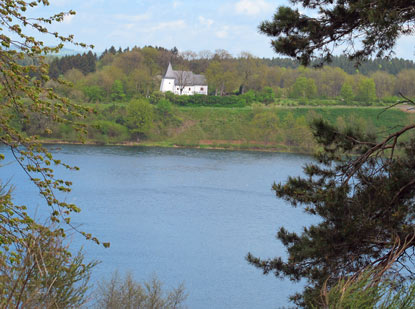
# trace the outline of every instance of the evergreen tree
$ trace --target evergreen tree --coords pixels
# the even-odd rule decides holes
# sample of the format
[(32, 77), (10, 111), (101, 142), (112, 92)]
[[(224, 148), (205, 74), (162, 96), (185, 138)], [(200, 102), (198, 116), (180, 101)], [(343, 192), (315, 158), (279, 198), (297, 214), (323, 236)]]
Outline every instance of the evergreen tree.
[[(415, 141), (411, 140), (403, 144), (399, 143), (404, 134), (415, 128), (414, 124), (407, 126), (403, 129), (380, 140), (375, 136), (362, 132), (359, 128), (348, 126), (341, 131), (322, 120), (316, 120), (313, 124), (314, 135), (324, 150), (317, 158), (319, 163), (311, 163), (304, 168), (305, 177), (289, 178), (286, 184), (274, 184), (273, 189), (278, 197), (290, 202), (293, 207), (302, 206), (307, 214), (319, 217), (319, 223), (306, 228), (299, 234), (290, 232), (283, 228), (278, 231), (278, 239), (288, 248), (288, 259), (279, 258), (264, 260), (249, 254), (247, 260), (267, 273), (273, 273), (280, 278), (287, 277), (295, 282), (305, 278), (308, 284), (303, 293), (295, 295), (291, 298), (297, 305), (309, 307), (318, 301), (321, 287), (326, 282), (329, 287), (337, 282), (339, 278), (353, 274), (370, 265), (377, 266), (388, 262), (391, 255), (400, 252), (396, 267), (391, 269), (390, 273), (398, 277), (415, 279), (415, 266), (412, 261), (414, 248), (415, 214)], [(394, 155), (400, 151), (400, 156)], [(398, 245), (396, 239), (401, 240)]]
[(108, 51), (108, 53), (113, 54), (111, 55), (115, 55), (117, 52), (114, 46), (111, 46)]
[[(314, 58), (321, 58), (323, 62), (331, 62), (333, 47), (345, 45), (344, 53), (350, 58), (360, 61), (374, 55), (378, 57), (389, 56), (398, 38), (403, 35), (412, 33), (412, 25), (415, 20), (415, 11), (413, 7), (413, 1), (405, 0), (392, 1), (388, 0), (371, 1), (365, 0), (338, 0), (334, 1), (318, 0), (313, 1), (305, 0), (292, 0), (293, 4), (298, 4), (306, 10), (318, 11), (317, 17), (304, 15), (299, 10), (288, 7), (279, 7), (272, 20), (263, 22), (259, 27), (261, 32), (273, 38), (272, 44), (276, 52), (285, 55), (298, 59), (304, 65), (309, 65)], [(360, 49), (353, 44), (356, 37), (360, 38), (362, 43)]]
[[(318, 223), (305, 228), (301, 233), (292, 233), (281, 227), (277, 236), (287, 249), (289, 258), (278, 257), (271, 259), (261, 259), (248, 253), (247, 260), (267, 274), (272, 272), (278, 277), (298, 281), (305, 279), (307, 284), (303, 292), (292, 296), (291, 300), (301, 307), (319, 307), (323, 285), (331, 289), (342, 278), (352, 276), (366, 268), (382, 269), (393, 260), (394, 264), (386, 271), (397, 284), (406, 279), (415, 280), (415, 139), (411, 138), (415, 124), (406, 125), (395, 132), (377, 136), (348, 124), (342, 131), (320, 119), (313, 122), (312, 127), (315, 138), (323, 150), (316, 157), (316, 162), (304, 166), (305, 177), (290, 177), (285, 184), (274, 184), (273, 189), (278, 197), (287, 201), (294, 207), (303, 207), (305, 212), (318, 218)], [(277, 52), (296, 58), (307, 66), (319, 51), (323, 61), (330, 61), (332, 57), (332, 47), (344, 43), (353, 46), (356, 38), (362, 39), (361, 49), (349, 49), (347, 56), (358, 61), (373, 54), (380, 56), (390, 53), (399, 35), (412, 33), (411, 25), (415, 20), (415, 12), (412, 1), (374, 1), (360, 0), (355, 1), (293, 0), (293, 4), (301, 4), (304, 8), (319, 11), (318, 17), (308, 17), (288, 7), (280, 7), (271, 22), (263, 22), (260, 27), (261, 31), (275, 38), (273, 45)], [(367, 99), (373, 98), (374, 84), (368, 79), (361, 94)], [(403, 102), (415, 105), (413, 101), (407, 99)]]

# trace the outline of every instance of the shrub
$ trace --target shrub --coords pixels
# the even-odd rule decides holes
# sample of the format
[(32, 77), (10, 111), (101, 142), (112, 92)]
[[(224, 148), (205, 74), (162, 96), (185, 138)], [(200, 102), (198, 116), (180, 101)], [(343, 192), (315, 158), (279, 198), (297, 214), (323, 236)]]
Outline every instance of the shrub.
[(92, 126), (89, 127), (88, 133), (89, 137), (93, 139), (97, 139), (102, 141), (103, 136), (107, 137), (107, 141), (117, 141), (128, 140), (130, 136), (128, 130), (125, 126), (109, 121), (101, 120), (93, 122)]
[(117, 271), (112, 276), (110, 280), (99, 283), (97, 294), (97, 308), (113, 309), (124, 308), (162, 309), (173, 309), (184, 308), (183, 304), (187, 297), (183, 284), (176, 288), (170, 291), (163, 291), (162, 284), (155, 276), (149, 281), (142, 284), (134, 280), (131, 273), (127, 273), (124, 278), (121, 279)]
[(169, 94), (165, 96), (173, 103), (177, 105), (184, 106), (197, 106), (220, 107), (243, 107), (247, 105), (245, 98), (242, 96), (234, 96), (236, 95), (228, 96), (209, 96), (201, 95), (185, 96), (181, 96)]

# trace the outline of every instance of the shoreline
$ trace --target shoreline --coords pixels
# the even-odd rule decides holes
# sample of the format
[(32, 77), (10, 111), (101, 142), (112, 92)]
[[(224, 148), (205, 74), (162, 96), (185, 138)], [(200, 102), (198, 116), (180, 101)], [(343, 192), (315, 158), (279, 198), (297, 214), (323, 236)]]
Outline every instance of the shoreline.
[(249, 147), (250, 144), (233, 144), (231, 143), (227, 144), (221, 143), (218, 145), (214, 143), (208, 144), (202, 143), (195, 145), (180, 145), (172, 143), (166, 142), (133, 142), (111, 143), (102, 143), (94, 141), (89, 140), (84, 142), (76, 141), (50, 140), (44, 140), (40, 139), (39, 142), (45, 145), (79, 145), (102, 146), (115, 146), (138, 147), (150, 147), (171, 148), (194, 149), (220, 150), (235, 151), (269, 152), (282, 153), (287, 153), (311, 155), (313, 154), (313, 151), (306, 151), (299, 149), (290, 149), (290, 147), (285, 145), (278, 145), (281, 147), (262, 147), (261, 148), (259, 144), (255, 144), (255, 146)]

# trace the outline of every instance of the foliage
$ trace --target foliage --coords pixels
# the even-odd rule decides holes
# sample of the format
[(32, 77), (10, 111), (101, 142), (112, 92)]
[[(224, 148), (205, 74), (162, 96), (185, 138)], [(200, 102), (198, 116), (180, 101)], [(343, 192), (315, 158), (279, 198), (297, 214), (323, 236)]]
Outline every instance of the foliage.
[[(350, 58), (360, 61), (372, 55), (381, 57), (385, 55), (389, 56), (399, 37), (405, 34), (411, 34), (415, 18), (412, 2), (407, 0), (397, 1), (380, 0), (375, 2), (364, 0), (353, 1), (293, 0), (293, 4), (298, 5), (304, 10), (311, 10), (315, 15), (310, 16), (300, 13), (299, 9), (281, 6), (274, 15), (272, 21), (265, 21), (259, 27), (261, 32), (273, 38), (272, 44), (276, 52), (297, 59), (304, 65), (308, 65), (315, 57), (320, 57), (323, 62), (330, 62), (332, 58), (332, 53), (335, 46), (347, 45), (343, 52)], [(354, 41), (358, 39), (362, 46), (357, 47)]]
[(146, 136), (153, 125), (153, 119), (154, 115), (153, 110), (153, 106), (146, 100), (142, 99), (132, 100), (129, 104), (127, 108), (127, 112), (126, 123), (130, 130), (130, 132), (138, 137)]
[[(52, 222), (60, 222), (62, 218), (66, 221), (71, 212), (79, 212), (78, 208), (74, 205), (58, 201), (53, 193), (56, 191), (70, 192), (70, 183), (55, 178), (50, 164), (61, 165), (71, 168), (58, 160), (54, 160), (50, 152), (39, 144), (34, 136), (26, 136), (17, 130), (15, 123), (24, 125), (30, 121), (29, 117), (33, 115), (40, 115), (56, 123), (66, 123), (71, 124), (81, 133), (85, 126), (69, 119), (76, 117), (84, 117), (88, 109), (75, 104), (66, 99), (55, 94), (52, 89), (44, 88), (44, 83), (48, 80), (47, 71), (47, 65), (42, 54), (60, 50), (62, 44), (55, 48), (49, 47), (43, 47), (43, 43), (35, 40), (30, 36), (26, 35), (20, 27), (5, 23), (6, 28), (20, 37), (24, 43), (11, 39), (4, 35), (0, 39), (2, 46), (0, 50), (1, 60), (0, 70), (2, 74), (0, 81), (2, 85), (0, 94), (3, 99), (0, 108), (0, 143), (6, 145), (12, 152), (16, 159), (45, 198), (48, 205), (55, 209), (51, 215)], [(42, 18), (34, 19), (23, 15), (30, 4), (23, 2), (10, 1), (0, 4), (2, 17), (16, 22), (20, 22), (31, 28), (40, 32), (48, 32), (41, 24), (62, 21), (64, 13), (57, 14), (49, 19)], [(31, 57), (36, 60), (37, 65), (23, 66), (18, 64), (17, 60), (25, 57)], [(67, 38), (58, 36), (61, 41), (72, 41), (72, 37)], [(37, 74), (38, 78), (32, 79), (29, 74)], [(50, 134), (52, 129), (45, 127), (45, 132)], [(39, 3), (31, 3), (30, 6), (35, 6)], [(16, 49), (9, 49), (10, 45)]]
[(290, 92), (290, 96), (293, 98), (310, 98), (308, 99), (314, 98), (317, 94), (317, 89), (314, 80), (302, 76), (297, 78)]
[[(354, 273), (369, 265), (384, 263), (395, 250), (395, 236), (406, 240), (414, 231), (415, 208), (413, 202), (415, 176), (413, 168), (414, 162), (414, 141), (402, 139), (404, 134), (415, 126), (409, 125), (395, 134), (387, 136), (379, 142), (371, 132), (365, 132), (352, 125), (340, 130), (322, 120), (317, 120), (313, 123), (314, 135), (324, 150), (317, 158), (318, 162), (309, 164), (304, 168), (305, 177), (290, 177), (286, 184), (274, 184), (273, 188), (277, 196), (291, 203), (293, 207), (303, 206), (306, 212), (319, 218), (319, 223), (306, 228), (301, 234), (292, 233), (283, 228), (279, 230), (278, 237), (287, 248), (289, 256), (285, 262), (280, 256), (274, 259), (263, 260), (248, 254), (248, 260), (266, 273), (272, 272), (279, 278), (287, 277), (295, 281), (305, 278), (308, 284), (303, 293), (291, 297), (297, 304), (303, 306), (313, 303), (317, 298), (320, 289), (327, 278), (329, 287), (342, 276)], [(400, 254), (397, 264), (406, 264), (405, 268), (412, 279), (413, 271), (412, 256), (409, 250), (415, 245), (412, 241)], [(404, 277), (408, 274), (396, 267), (390, 270), (396, 276)], [(393, 155), (399, 151), (400, 156)], [(391, 154), (387, 149), (393, 149)]]
[(254, 117), (252, 121), (252, 125), (255, 129), (255, 135), (254, 139), (260, 137), (262, 137), (266, 143), (270, 140), (273, 136), (278, 135), (279, 119), (275, 113), (271, 111), (262, 111), (264, 112), (257, 113)]
[[(64, 228), (59, 223), (65, 224), (70, 227), (71, 214), (81, 211), (76, 205), (64, 202), (57, 197), (57, 192), (70, 192), (71, 182), (56, 178), (52, 166), (62, 166), (69, 169), (76, 169), (54, 158), (50, 152), (39, 143), (36, 136), (26, 134), (20, 129), (27, 128), (32, 119), (47, 120), (40, 128), (45, 135), (52, 134), (54, 128), (60, 125), (72, 125), (80, 134), (84, 132), (85, 126), (76, 120), (85, 117), (89, 109), (78, 105), (56, 94), (53, 89), (45, 86), (49, 79), (45, 55), (59, 51), (65, 42), (86, 47), (85, 44), (73, 42), (73, 35), (65, 37), (51, 31), (47, 27), (55, 22), (61, 22), (67, 14), (76, 14), (72, 12), (56, 14), (48, 18), (33, 15), (35, 6), (50, 4), (46, 0), (30, 2), (13, 0), (0, 2), (0, 22), (1, 26), (0, 45), (0, 144), (5, 145), (39, 191), (49, 209), (50, 224), (39, 224), (28, 213), (25, 206), (16, 205), (12, 202), (10, 190), (5, 192), (6, 186), (2, 184), (0, 199), (0, 235), (1, 299), (2, 307), (35, 307), (55, 304), (65, 307), (78, 306), (85, 301), (85, 287), (90, 271), (94, 264), (84, 264), (82, 254), (72, 258), (68, 250), (62, 243), (66, 236)], [(58, 46), (47, 48), (43, 42), (35, 39), (34, 35), (46, 35), (57, 38)], [(99, 243), (98, 239), (82, 232), (85, 237)], [(0, 153), (0, 161), (5, 159), (4, 155)]]
[(92, 72), (96, 72), (96, 64), (97, 60), (96, 55), (90, 51), (87, 53), (79, 54), (72, 56), (65, 56), (61, 58), (56, 58), (50, 63), (49, 74), (50, 77), (56, 79), (61, 75), (63, 75), (68, 71), (72, 69), (77, 69), (81, 71), (85, 75)]
[(115, 80), (112, 86), (111, 93), (111, 97), (112, 101), (123, 101), (125, 98), (124, 88), (122, 83), (119, 79)]
[(130, 273), (127, 273), (124, 278), (120, 278), (119, 274), (115, 272), (110, 280), (99, 283), (99, 287), (97, 293), (97, 307), (107, 309), (130, 308), (157, 309), (176, 309), (183, 308), (187, 297), (183, 284), (169, 292), (163, 291), (162, 284), (155, 276), (149, 281), (142, 284), (135, 281)]
[(93, 121), (92, 125), (88, 129), (88, 137), (95, 140), (107, 142), (120, 142), (125, 141), (130, 139), (130, 135), (127, 128), (120, 124), (105, 120)]
[[(359, 73), (364, 75), (368, 75), (376, 71), (384, 72), (395, 75), (404, 70), (415, 69), (415, 64), (413, 61), (400, 58), (394, 58), (390, 59), (386, 58), (381, 58), (367, 59), (362, 62), (361, 63), (358, 69), (356, 69), (355, 62), (351, 60), (345, 55), (333, 55), (330, 63), (327, 63), (326, 66), (339, 68), (348, 74), (355, 74)], [(274, 57), (271, 59), (264, 59), (264, 61), (267, 66), (276, 67), (296, 69), (301, 65), (296, 59)], [(322, 59), (316, 59), (310, 64), (313, 66), (317, 65), (322, 62)]]
[[(265, 87), (260, 91), (258, 91), (255, 95), (255, 100), (262, 103), (267, 104), (273, 103), (275, 99), (275, 94), (272, 88), (270, 87)], [(246, 96), (246, 92), (244, 95)], [(248, 101), (247, 102), (248, 104)]]
[(103, 101), (105, 93), (103, 89), (101, 87), (94, 85), (90, 86), (85, 86), (83, 89), (84, 94), (85, 94), (88, 99), (88, 102), (92, 102)]
[(372, 102), (377, 99), (376, 98), (376, 88), (375, 83), (373, 79), (365, 79), (360, 83), (359, 88), (356, 97), (357, 100), (365, 102)]
[[(303, 177), (290, 177), (285, 184), (274, 184), (273, 189), (278, 197), (287, 201), (294, 207), (302, 206), (305, 212), (318, 218), (317, 223), (303, 229), (302, 233), (292, 233), (281, 227), (277, 236), (288, 250), (288, 259), (280, 257), (264, 260), (248, 253), (247, 260), (266, 274), (272, 272), (279, 278), (286, 277), (294, 281), (304, 279), (308, 282), (303, 292), (292, 296), (291, 300), (301, 307), (318, 307), (321, 288), (325, 285), (329, 290), (336, 285), (339, 279), (353, 276), (366, 268), (381, 269), (393, 261), (385, 271), (396, 282), (407, 279), (411, 280), (415, 278), (414, 250), (415, 246), (415, 207), (414, 200), (415, 188), (414, 155), (415, 151), (413, 135), (414, 124), (410, 123), (394, 132), (387, 131), (377, 136), (373, 130), (364, 131), (359, 127), (341, 120), (343, 128), (337, 128), (322, 119), (313, 121), (313, 133), (322, 150), (316, 157), (316, 162), (306, 165)], [(280, 6), (272, 21), (263, 22), (259, 27), (262, 32), (275, 38), (272, 43), (276, 51), (297, 59), (304, 65), (309, 65), (319, 52), (321, 64), (331, 61), (333, 48), (346, 43), (345, 54), (358, 63), (374, 53), (377, 57), (390, 55), (398, 37), (403, 34), (411, 34), (415, 16), (412, 3), (408, 1), (331, 1), (319, 0), (313, 1), (293, 0), (293, 4), (299, 4), (304, 9), (318, 10), (318, 15), (309, 18), (298, 10)], [(358, 84), (353, 86), (359, 89), (356, 98), (368, 102), (376, 100), (376, 85), (374, 79), (363, 78), (357, 74)], [(363, 291), (376, 296), (378, 291), (370, 291), (363, 286)], [(415, 104), (406, 97), (402, 103)], [(347, 286), (340, 282), (341, 294)], [(350, 91), (343, 89), (343, 95), (348, 96)], [(338, 288), (333, 288), (333, 295), (337, 295)], [(379, 84), (385, 78), (377, 78)], [(358, 38), (361, 45), (356, 48)]]
[(340, 94), (343, 99), (347, 102), (349, 102), (353, 99), (354, 95), (352, 86), (347, 82), (345, 82), (342, 86)]
[(322, 304), (316, 308), (331, 308), (335, 309), (352, 308), (378, 308), (382, 309), (393, 308), (411, 308), (415, 307), (415, 282), (407, 282), (399, 283), (388, 277), (382, 276), (383, 270), (369, 268), (358, 274), (347, 279), (343, 278), (338, 281), (330, 290), (323, 288), (322, 293)]
[[(209, 95), (220, 96), (231, 96), (237, 94), (248, 105), (255, 101), (267, 104), (274, 102), (273, 97), (296, 97), (292, 89), (297, 78), (306, 78), (307, 82), (302, 89), (308, 89), (308, 98), (335, 99), (340, 96), (341, 87), (346, 82), (350, 84), (354, 90), (353, 97), (357, 94), (360, 84), (364, 80), (363, 76), (373, 78), (376, 86), (376, 95), (380, 100), (404, 92), (410, 97), (415, 96), (415, 81), (413, 77), (415, 65), (413, 62), (400, 59), (384, 59), (368, 60), (358, 71), (344, 56), (334, 57), (332, 66), (317, 70), (313, 70), (296, 65), (289, 65), (287, 59), (283, 61), (276, 59), (260, 59), (244, 52), (237, 58), (222, 50), (210, 55), (187, 53), (192, 57), (187, 57), (185, 53), (176, 54), (162, 47), (146, 47), (142, 48), (136, 47), (131, 49), (119, 50), (114, 53), (108, 51), (96, 61), (91, 51), (85, 54), (60, 58), (46, 59), (52, 63), (49, 74), (53, 79), (47, 83), (60, 95), (69, 97), (81, 103), (85, 96), (89, 102), (120, 102), (139, 97), (147, 97), (154, 106), (164, 95), (159, 92), (160, 80), (170, 60), (176, 66), (190, 69), (194, 72), (203, 74), (207, 77), (209, 88)], [(212, 103), (208, 98), (208, 102), (198, 101), (195, 106), (226, 106), (230, 107), (241, 106), (238, 102), (222, 104), (220, 100), (212, 99)], [(58, 76), (74, 84), (73, 88), (57, 84), (55, 80)], [(374, 102), (356, 101), (348, 101), (355, 105), (368, 105)], [(96, 69), (88, 69), (87, 59), (95, 63)], [(303, 104), (307, 104), (306, 95), (297, 95)], [(183, 102), (179, 100), (181, 105), (190, 106), (193, 102)], [(56, 63), (61, 63), (62, 69), (57, 70)], [(27, 57), (20, 62), (28, 63)], [(166, 97), (173, 102), (174, 98)]]
[(246, 106), (246, 102), (243, 96), (226, 96), (222, 97), (216, 96), (210, 96), (200, 95), (186, 96), (170, 95), (168, 97), (171, 102), (178, 105), (183, 106), (194, 106), (194, 107), (198, 106), (221, 107), (242, 107)]
[(1, 246), (0, 255), (0, 308), (23, 307), (34, 308), (38, 307), (51, 308), (78, 307), (84, 304), (88, 299), (88, 285), (92, 268), (97, 264), (96, 262), (84, 263), (84, 256), (80, 250), (77, 255), (72, 256), (67, 247), (63, 243), (64, 237), (61, 232), (55, 228), (37, 224), (26, 215), (26, 207), (13, 204), (10, 190), (2, 186), (0, 194), (0, 223), (1, 233), (0, 242)]
[(167, 117), (171, 115), (173, 111), (173, 107), (170, 101), (166, 99), (162, 99), (157, 103), (156, 107), (158, 111), (162, 116)]

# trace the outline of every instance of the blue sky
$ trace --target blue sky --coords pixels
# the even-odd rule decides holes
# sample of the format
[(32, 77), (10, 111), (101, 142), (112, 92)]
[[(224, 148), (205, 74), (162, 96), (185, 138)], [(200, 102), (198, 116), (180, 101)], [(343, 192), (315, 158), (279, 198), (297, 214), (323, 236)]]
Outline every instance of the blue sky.
[[(63, 34), (74, 34), (79, 41), (85, 42), (96, 46), (95, 51), (99, 52), (113, 45), (119, 47), (152, 45), (162, 46), (169, 49), (175, 46), (181, 51), (190, 50), (194, 51), (224, 49), (236, 56), (242, 52), (247, 51), (259, 57), (271, 57), (276, 56), (270, 46), (270, 39), (258, 33), (258, 24), (262, 21), (271, 18), (278, 5), (289, 5), (289, 0), (210, 0), (206, 1), (184, 0), (50, 0), (51, 4), (48, 8), (40, 7), (36, 8), (34, 14), (46, 15), (62, 11), (75, 10), (78, 14), (66, 18), (64, 22), (52, 28)], [(408, 59), (414, 60), (415, 40), (408, 37), (400, 40), (396, 50), (396, 56)]]

